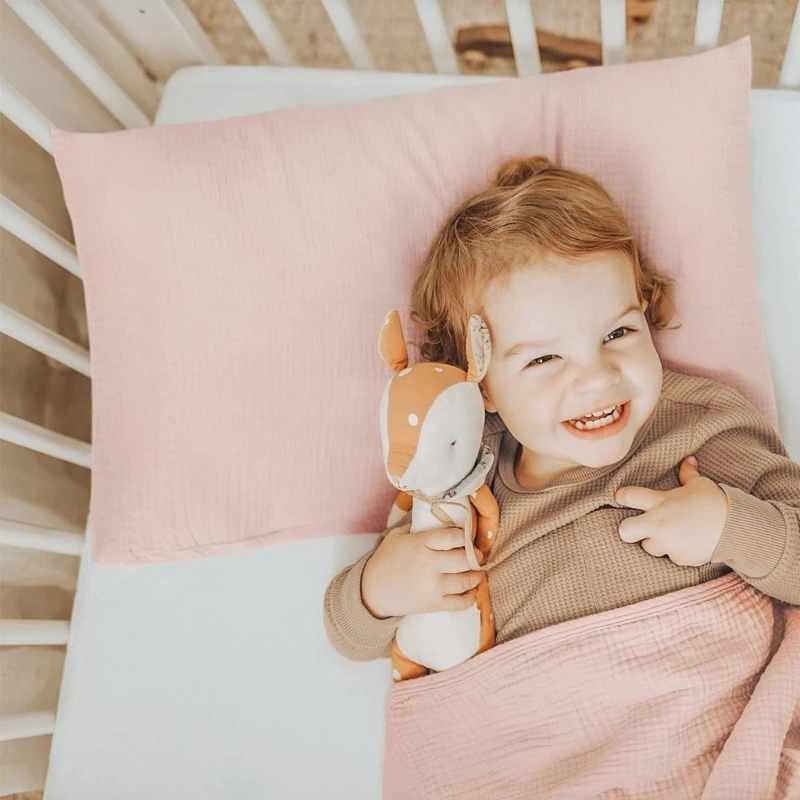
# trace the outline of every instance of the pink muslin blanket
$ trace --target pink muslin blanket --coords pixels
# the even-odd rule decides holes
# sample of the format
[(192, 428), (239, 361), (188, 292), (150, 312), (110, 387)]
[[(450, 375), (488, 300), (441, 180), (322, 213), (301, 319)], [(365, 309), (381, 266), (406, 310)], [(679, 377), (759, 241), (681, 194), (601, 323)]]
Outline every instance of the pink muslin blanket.
[(630, 798), (745, 800), (800, 798), (800, 609), (772, 601), (732, 573), (710, 582), (629, 606), (554, 626), (501, 645), (453, 670), (394, 686), (388, 697), (384, 800), (457, 798), (463, 800)]

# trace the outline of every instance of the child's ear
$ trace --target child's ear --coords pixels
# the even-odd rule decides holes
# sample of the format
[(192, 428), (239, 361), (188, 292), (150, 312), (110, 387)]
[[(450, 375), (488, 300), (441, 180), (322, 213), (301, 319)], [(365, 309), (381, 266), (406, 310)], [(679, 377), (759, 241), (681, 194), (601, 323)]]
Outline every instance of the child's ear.
[(496, 407), (492, 401), (485, 386), (485, 383), (481, 382), (479, 385), (484, 405), (485, 411), (488, 413), (497, 413)]

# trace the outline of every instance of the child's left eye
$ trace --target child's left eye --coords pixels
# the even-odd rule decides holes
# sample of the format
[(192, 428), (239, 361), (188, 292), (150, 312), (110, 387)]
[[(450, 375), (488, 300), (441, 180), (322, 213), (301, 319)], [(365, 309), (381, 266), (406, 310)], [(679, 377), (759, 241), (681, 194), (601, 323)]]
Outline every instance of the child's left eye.
[(608, 335), (604, 341), (608, 341), (624, 337), (628, 333), (633, 332), (635, 329), (628, 327), (622, 327), (616, 329), (610, 333)]

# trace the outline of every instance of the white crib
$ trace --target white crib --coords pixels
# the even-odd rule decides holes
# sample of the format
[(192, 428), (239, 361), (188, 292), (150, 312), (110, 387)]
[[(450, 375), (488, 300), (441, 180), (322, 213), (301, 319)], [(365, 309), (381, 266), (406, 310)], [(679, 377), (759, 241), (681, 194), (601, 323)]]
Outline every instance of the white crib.
[[(424, 90), (443, 85), (497, 79), (462, 75), (439, 0), (413, 0), (437, 74), (381, 73), (346, 0), (320, 0), (354, 70), (300, 68), (263, 0), (233, 0), (273, 66), (227, 67), (184, 0), (5, 0), (0, 6), (0, 108), (3, 116), (2, 267), (5, 274), (0, 323), (5, 355), (15, 367), (3, 370), (4, 396), (0, 421), (3, 461), (3, 508), (0, 523), (0, 553), (13, 580), (1, 626), (2, 691), (0, 796), (46, 788), (46, 797), (95, 800), (85, 775), (92, 758), (74, 740), (84, 735), (91, 751), (91, 721), (102, 715), (102, 691), (95, 695), (96, 707), (82, 711), (75, 684), (103, 680), (104, 671), (121, 669), (126, 645), (114, 640), (113, 605), (103, 625), (110, 655), (97, 653), (97, 634), (87, 638), (82, 630), (82, 605), (89, 581), (89, 559), (82, 560), (72, 620), (63, 600), (73, 586), (88, 538), (84, 535), (90, 467), (88, 384), (91, 366), (84, 318), (81, 313), (80, 268), (51, 155), (50, 128), (99, 131), (227, 117), (294, 105), (335, 103)], [(800, 422), (792, 416), (800, 407), (800, 336), (795, 319), (800, 283), (800, 6), (794, 14), (777, 89), (753, 90), (752, 191), (760, 296), (783, 436), (793, 458), (800, 461)], [(334, 786), (334, 796), (377, 798), (380, 784), (373, 752), (361, 780), (352, 784), (325, 771), (346, 755), (337, 742), (317, 765), (298, 739), (297, 763), (267, 766), (274, 778), (267, 795), (231, 777), (230, 790), (220, 800), (248, 797), (305, 798)], [(519, 75), (541, 72), (536, 26), (529, 0), (504, 0)], [(624, 0), (599, 0), (603, 61), (607, 64), (625, 61), (626, 13)], [(699, 51), (718, 44), (724, 0), (698, 0), (694, 44)], [(53, 609), (54, 619), (36, 618), (25, 599), (30, 588), (46, 585), (56, 593), (39, 607)], [(121, 745), (115, 760), (104, 750), (97, 769), (137, 771)], [(155, 800), (178, 797), (168, 767), (144, 784), (161, 786)], [(341, 701), (368, 729), (374, 708)], [(320, 614), (316, 598), (310, 598), (297, 612), (310, 625)], [(291, 710), (272, 722), (283, 736), (294, 737)], [(123, 747), (149, 734), (140, 719)], [(292, 790), (291, 775), (304, 768), (314, 774)], [(330, 565), (356, 557), (357, 552), (331, 551)], [(384, 679), (366, 666), (360, 679), (378, 684)], [(303, 681), (302, 671), (281, 671), (281, 679)], [(53, 410), (53, 399), (67, 397), (71, 407)], [(193, 574), (179, 590), (200, 589)], [(329, 689), (336, 690), (336, 667), (332, 662)], [(55, 715), (66, 645), (63, 689)], [(368, 548), (375, 539), (366, 537), (352, 548)], [(308, 659), (319, 666), (320, 654), (309, 650)], [(202, 693), (203, 671), (192, 686)], [(214, 730), (197, 735), (213, 743)], [(290, 566), (282, 580), (292, 582)]]

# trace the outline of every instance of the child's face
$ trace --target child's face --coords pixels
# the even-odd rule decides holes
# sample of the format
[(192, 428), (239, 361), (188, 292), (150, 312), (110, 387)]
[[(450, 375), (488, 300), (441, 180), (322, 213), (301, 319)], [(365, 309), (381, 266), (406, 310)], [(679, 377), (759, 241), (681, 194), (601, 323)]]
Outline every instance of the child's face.
[[(492, 357), (483, 388), (487, 411), (498, 412), (512, 435), (525, 448), (521, 460), (538, 473), (552, 476), (578, 466), (600, 467), (618, 462), (628, 453), (636, 433), (654, 409), (661, 391), (662, 368), (637, 296), (632, 266), (623, 252), (596, 253), (577, 261), (550, 255), (534, 265), (513, 272), (507, 281), (496, 281), (485, 294), (483, 313), (492, 335)], [(585, 415), (613, 408), (612, 414), (585, 419)]]

